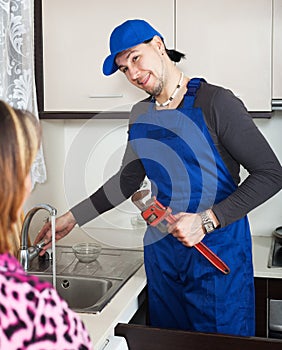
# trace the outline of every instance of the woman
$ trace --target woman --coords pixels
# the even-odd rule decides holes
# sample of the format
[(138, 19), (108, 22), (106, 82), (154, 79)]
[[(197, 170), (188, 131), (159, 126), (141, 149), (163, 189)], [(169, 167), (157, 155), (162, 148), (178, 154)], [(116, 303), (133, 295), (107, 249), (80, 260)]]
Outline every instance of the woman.
[(59, 297), (56, 291), (49, 283), (41, 281), (37, 278), (26, 274), (15, 257), (19, 246), (19, 233), (18, 226), (23, 204), (31, 189), (30, 168), (39, 148), (41, 131), (39, 124), (34, 116), (30, 113), (14, 109), (4, 102), (0, 100), (0, 318), (1, 322), (0, 329), (0, 349), (84, 349), (92, 349), (90, 338), (82, 322), (74, 312), (68, 308), (67, 303)]

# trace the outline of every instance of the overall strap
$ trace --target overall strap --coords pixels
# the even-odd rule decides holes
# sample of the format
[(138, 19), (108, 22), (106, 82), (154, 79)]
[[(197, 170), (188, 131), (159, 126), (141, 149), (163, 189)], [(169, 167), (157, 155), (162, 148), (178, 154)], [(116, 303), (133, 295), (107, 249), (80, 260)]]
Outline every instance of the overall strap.
[(187, 109), (187, 107), (191, 108), (193, 107), (196, 94), (197, 91), (200, 86), (201, 82), (206, 82), (206, 80), (202, 78), (192, 78), (189, 82), (187, 91), (185, 95), (184, 104)]

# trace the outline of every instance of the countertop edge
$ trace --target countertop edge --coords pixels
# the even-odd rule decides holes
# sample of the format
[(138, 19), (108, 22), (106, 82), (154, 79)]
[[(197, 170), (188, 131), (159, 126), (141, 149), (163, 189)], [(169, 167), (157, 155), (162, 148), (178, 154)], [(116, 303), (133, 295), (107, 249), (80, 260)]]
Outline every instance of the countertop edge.
[(110, 302), (100, 313), (94, 314), (79, 313), (79, 315), (83, 321), (89, 333), (95, 350), (103, 349), (107, 343), (109, 337), (114, 335), (114, 328), (118, 322), (128, 323), (129, 321), (138, 309), (138, 297), (146, 285), (146, 276), (144, 266), (143, 264), (113, 298)]

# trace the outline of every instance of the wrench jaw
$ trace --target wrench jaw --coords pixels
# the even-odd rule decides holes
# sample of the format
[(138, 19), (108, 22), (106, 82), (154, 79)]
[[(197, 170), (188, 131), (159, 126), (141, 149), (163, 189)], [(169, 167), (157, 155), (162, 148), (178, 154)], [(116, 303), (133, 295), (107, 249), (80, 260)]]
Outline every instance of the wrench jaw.
[(152, 197), (145, 202), (142, 200), (149, 195), (150, 191), (148, 190), (140, 190), (134, 194), (131, 198), (133, 203), (141, 210), (141, 214), (144, 220), (150, 225), (156, 227), (163, 233), (167, 233), (167, 228), (165, 222), (166, 217), (171, 214), (171, 209), (165, 207), (158, 202), (155, 196)]
[(144, 203), (143, 199), (149, 195), (150, 191), (145, 189), (144, 190), (140, 190), (134, 193), (131, 198), (132, 201), (135, 206), (142, 211), (144, 211), (148, 207), (146, 203)]

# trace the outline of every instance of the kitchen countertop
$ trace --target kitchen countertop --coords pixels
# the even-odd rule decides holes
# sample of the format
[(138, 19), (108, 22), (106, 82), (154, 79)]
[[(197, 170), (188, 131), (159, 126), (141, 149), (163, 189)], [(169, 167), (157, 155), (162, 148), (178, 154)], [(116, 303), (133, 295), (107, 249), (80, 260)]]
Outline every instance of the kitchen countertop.
[[(94, 345), (94, 349), (98, 350), (107, 349), (106, 347), (108, 340), (114, 333), (114, 328), (118, 322), (127, 323), (138, 309), (138, 297), (143, 289), (146, 285), (146, 277), (144, 267), (143, 265), (128, 281), (114, 297), (108, 305), (98, 314), (79, 314), (83, 320), (88, 330)], [(254, 277), (273, 278), (282, 278), (282, 268), (268, 268), (267, 266), (271, 241), (271, 236), (252, 236), (253, 246)]]

